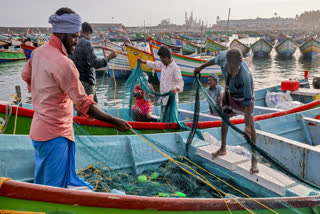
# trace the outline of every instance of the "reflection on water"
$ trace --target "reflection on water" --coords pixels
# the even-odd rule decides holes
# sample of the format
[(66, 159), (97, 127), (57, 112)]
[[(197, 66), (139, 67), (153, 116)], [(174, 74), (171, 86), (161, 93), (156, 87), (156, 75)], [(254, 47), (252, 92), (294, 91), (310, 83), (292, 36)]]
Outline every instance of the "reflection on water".
[[(255, 85), (255, 89), (259, 89), (272, 86), (280, 83), (282, 80), (299, 78), (303, 78), (304, 70), (308, 70), (309, 72), (310, 82), (314, 74), (320, 74), (320, 59), (305, 59), (300, 53), (299, 48), (291, 58), (285, 59), (278, 57), (275, 51), (272, 50), (271, 55), (265, 58), (252, 58), (252, 62), (249, 62), (249, 67), (253, 75)], [(14, 95), (15, 85), (20, 85), (22, 90), (22, 94), (24, 102), (30, 102), (30, 93), (27, 92), (27, 86), (21, 78), (21, 72), (26, 61), (19, 61), (17, 62), (4, 63), (0, 64), (0, 100), (8, 100), (10, 95)], [(124, 88), (125, 82), (127, 80), (117, 80), (115, 85), (113, 78), (103, 75), (99, 75), (97, 78), (97, 95), (99, 100), (99, 104), (106, 107), (113, 107), (117, 106), (119, 108), (123, 107), (122, 101), (128, 104), (129, 94)], [(179, 97), (180, 103), (183, 103), (193, 101), (195, 95), (192, 85), (186, 85), (183, 92)], [(253, 38), (248, 38), (243, 40), (246, 45), (252, 43), (257, 39)], [(150, 83), (152, 83), (156, 91), (159, 91), (159, 84), (156, 80)], [(224, 85), (224, 81), (222, 79), (219, 84)], [(116, 88), (116, 93), (114, 93)]]
[(302, 55), (299, 58), (298, 63), (301, 67), (302, 69), (307, 70), (315, 74), (319, 74), (320, 68), (320, 54), (318, 57), (312, 58), (307, 58)]

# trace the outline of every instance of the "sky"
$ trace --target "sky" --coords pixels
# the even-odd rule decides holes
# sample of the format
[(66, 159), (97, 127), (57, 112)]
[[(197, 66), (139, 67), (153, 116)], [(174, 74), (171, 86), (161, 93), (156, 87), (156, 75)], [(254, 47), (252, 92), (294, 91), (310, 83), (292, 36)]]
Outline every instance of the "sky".
[(122, 0), (0, 0), (1, 9), (0, 18), (0, 26), (13, 27), (51, 27), (48, 23), (48, 17), (61, 7), (69, 7), (79, 14), (82, 18), (82, 20), (91, 23), (121, 23), (126, 26), (143, 26), (145, 20), (146, 26), (154, 26), (159, 24), (161, 20), (169, 18), (171, 23), (176, 24), (183, 24), (185, 19), (185, 11), (189, 16), (192, 10), (194, 17), (200, 18), (209, 25), (215, 24), (218, 15), (221, 19), (227, 19), (229, 7), (231, 10), (230, 19), (254, 19), (258, 17), (263, 18), (272, 18), (276, 12), (278, 16), (283, 17), (294, 18), (297, 14), (299, 15), (305, 11), (316, 10), (320, 10), (320, 0), (218, 0)]

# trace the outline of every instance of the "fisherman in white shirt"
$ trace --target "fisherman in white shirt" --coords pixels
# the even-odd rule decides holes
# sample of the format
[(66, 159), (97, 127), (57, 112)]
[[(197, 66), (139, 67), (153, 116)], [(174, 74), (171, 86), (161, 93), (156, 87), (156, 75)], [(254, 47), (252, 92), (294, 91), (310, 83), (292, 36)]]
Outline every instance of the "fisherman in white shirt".
[[(184, 83), (180, 69), (171, 57), (171, 54), (170, 49), (164, 46), (161, 46), (157, 54), (160, 58), (161, 62), (146, 61), (139, 58), (138, 59), (139, 62), (146, 64), (146, 66), (155, 70), (160, 70), (161, 72), (160, 87), (160, 93), (166, 93), (170, 91), (174, 92), (175, 93), (176, 99), (177, 104), (179, 100), (178, 97), (178, 93), (180, 93), (183, 91)], [(164, 117), (165, 108), (167, 104), (168, 100), (168, 96), (161, 98), (161, 116), (160, 114), (161, 122)]]

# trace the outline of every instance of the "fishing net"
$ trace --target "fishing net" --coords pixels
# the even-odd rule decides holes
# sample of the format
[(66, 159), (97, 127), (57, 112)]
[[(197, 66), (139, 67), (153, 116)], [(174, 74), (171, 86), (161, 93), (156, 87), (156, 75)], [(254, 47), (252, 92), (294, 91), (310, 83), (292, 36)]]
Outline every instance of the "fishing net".
[[(142, 196), (157, 197), (177, 197), (200, 198), (220, 198), (221, 196), (213, 189), (192, 175), (183, 170), (171, 161), (167, 161), (155, 169), (147, 169), (138, 175), (131, 173), (118, 172), (113, 170), (101, 163), (96, 163), (81, 170), (78, 173), (82, 178), (91, 183), (97, 192), (108, 192), (120, 194), (138, 195)], [(234, 197), (241, 197), (242, 194), (229, 187), (221, 181), (211, 178), (207, 176), (206, 180), (225, 191), (228, 190), (228, 194), (225, 194), (222, 190), (218, 190), (223, 197), (228, 197), (227, 195), (232, 195)], [(196, 166), (192, 166), (188, 169), (201, 174), (201, 170)], [(179, 157), (175, 160), (180, 160), (182, 164), (188, 164), (188, 161), (184, 160), (183, 157)], [(246, 192), (255, 197), (259, 196), (252, 191), (246, 189)], [(240, 188), (237, 184), (235, 188)]]
[[(253, 143), (251, 139), (240, 129), (232, 124), (226, 116), (221, 111), (217, 102), (210, 97), (197, 76), (195, 76), (194, 91), (195, 101), (192, 108), (193, 114), (189, 119), (193, 121), (191, 129), (186, 126), (179, 114), (174, 94), (170, 92), (163, 94), (156, 93), (151, 85), (138, 64), (124, 84), (127, 101), (121, 103), (122, 108), (117, 110), (120, 117), (129, 121), (136, 120), (133, 109), (135, 103), (133, 94), (134, 88), (138, 85), (141, 90), (143, 99), (154, 103), (152, 107), (157, 109), (159, 100), (164, 97), (169, 97), (165, 110), (166, 117), (162, 121), (178, 123), (182, 131), (189, 130), (187, 132), (165, 135), (146, 135), (132, 129), (133, 136), (110, 136), (110, 141), (104, 136), (100, 138), (90, 135), (81, 127), (75, 124), (76, 141), (78, 144), (77, 151), (87, 158), (79, 161), (82, 168), (77, 174), (92, 185), (97, 192), (106, 192), (118, 194), (125, 194), (155, 197), (179, 197), (202, 198), (231, 198), (241, 204), (247, 211), (253, 209), (239, 202), (237, 198), (249, 198), (255, 201), (255, 197), (278, 197), (278, 194), (262, 187), (257, 190), (254, 183), (236, 175), (231, 171), (227, 172), (224, 168), (194, 156), (194, 149), (201, 143), (207, 144), (203, 140), (203, 135), (197, 128), (198, 123), (201, 119), (201, 96), (206, 98), (206, 101), (224, 122), (241, 136), (232, 146), (237, 146), (239, 152), (235, 151), (235, 153), (257, 158), (259, 162), (276, 169), (296, 180), (297, 183), (305, 185), (312, 189), (315, 195), (319, 187), (294, 174), (279, 161)], [(279, 199), (275, 201), (295, 213), (301, 213), (294, 208)], [(151, 112), (160, 118), (161, 108)], [(257, 202), (262, 207), (276, 213), (272, 209)], [(158, 117), (154, 120), (159, 121)]]

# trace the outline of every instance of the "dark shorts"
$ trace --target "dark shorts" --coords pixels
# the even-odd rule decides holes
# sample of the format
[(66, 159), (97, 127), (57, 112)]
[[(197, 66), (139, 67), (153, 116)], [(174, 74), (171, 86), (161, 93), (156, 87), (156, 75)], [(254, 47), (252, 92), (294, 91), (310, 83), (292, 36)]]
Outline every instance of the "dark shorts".
[[(222, 97), (222, 111), (230, 117), (235, 116), (233, 115), (239, 114), (244, 115), (245, 113), (245, 105), (243, 105), (244, 98), (242, 97), (236, 96), (232, 96), (232, 95), (229, 91), (225, 90)], [(254, 96), (252, 96), (252, 102), (250, 106), (250, 110), (251, 116), (253, 116), (254, 108)]]

